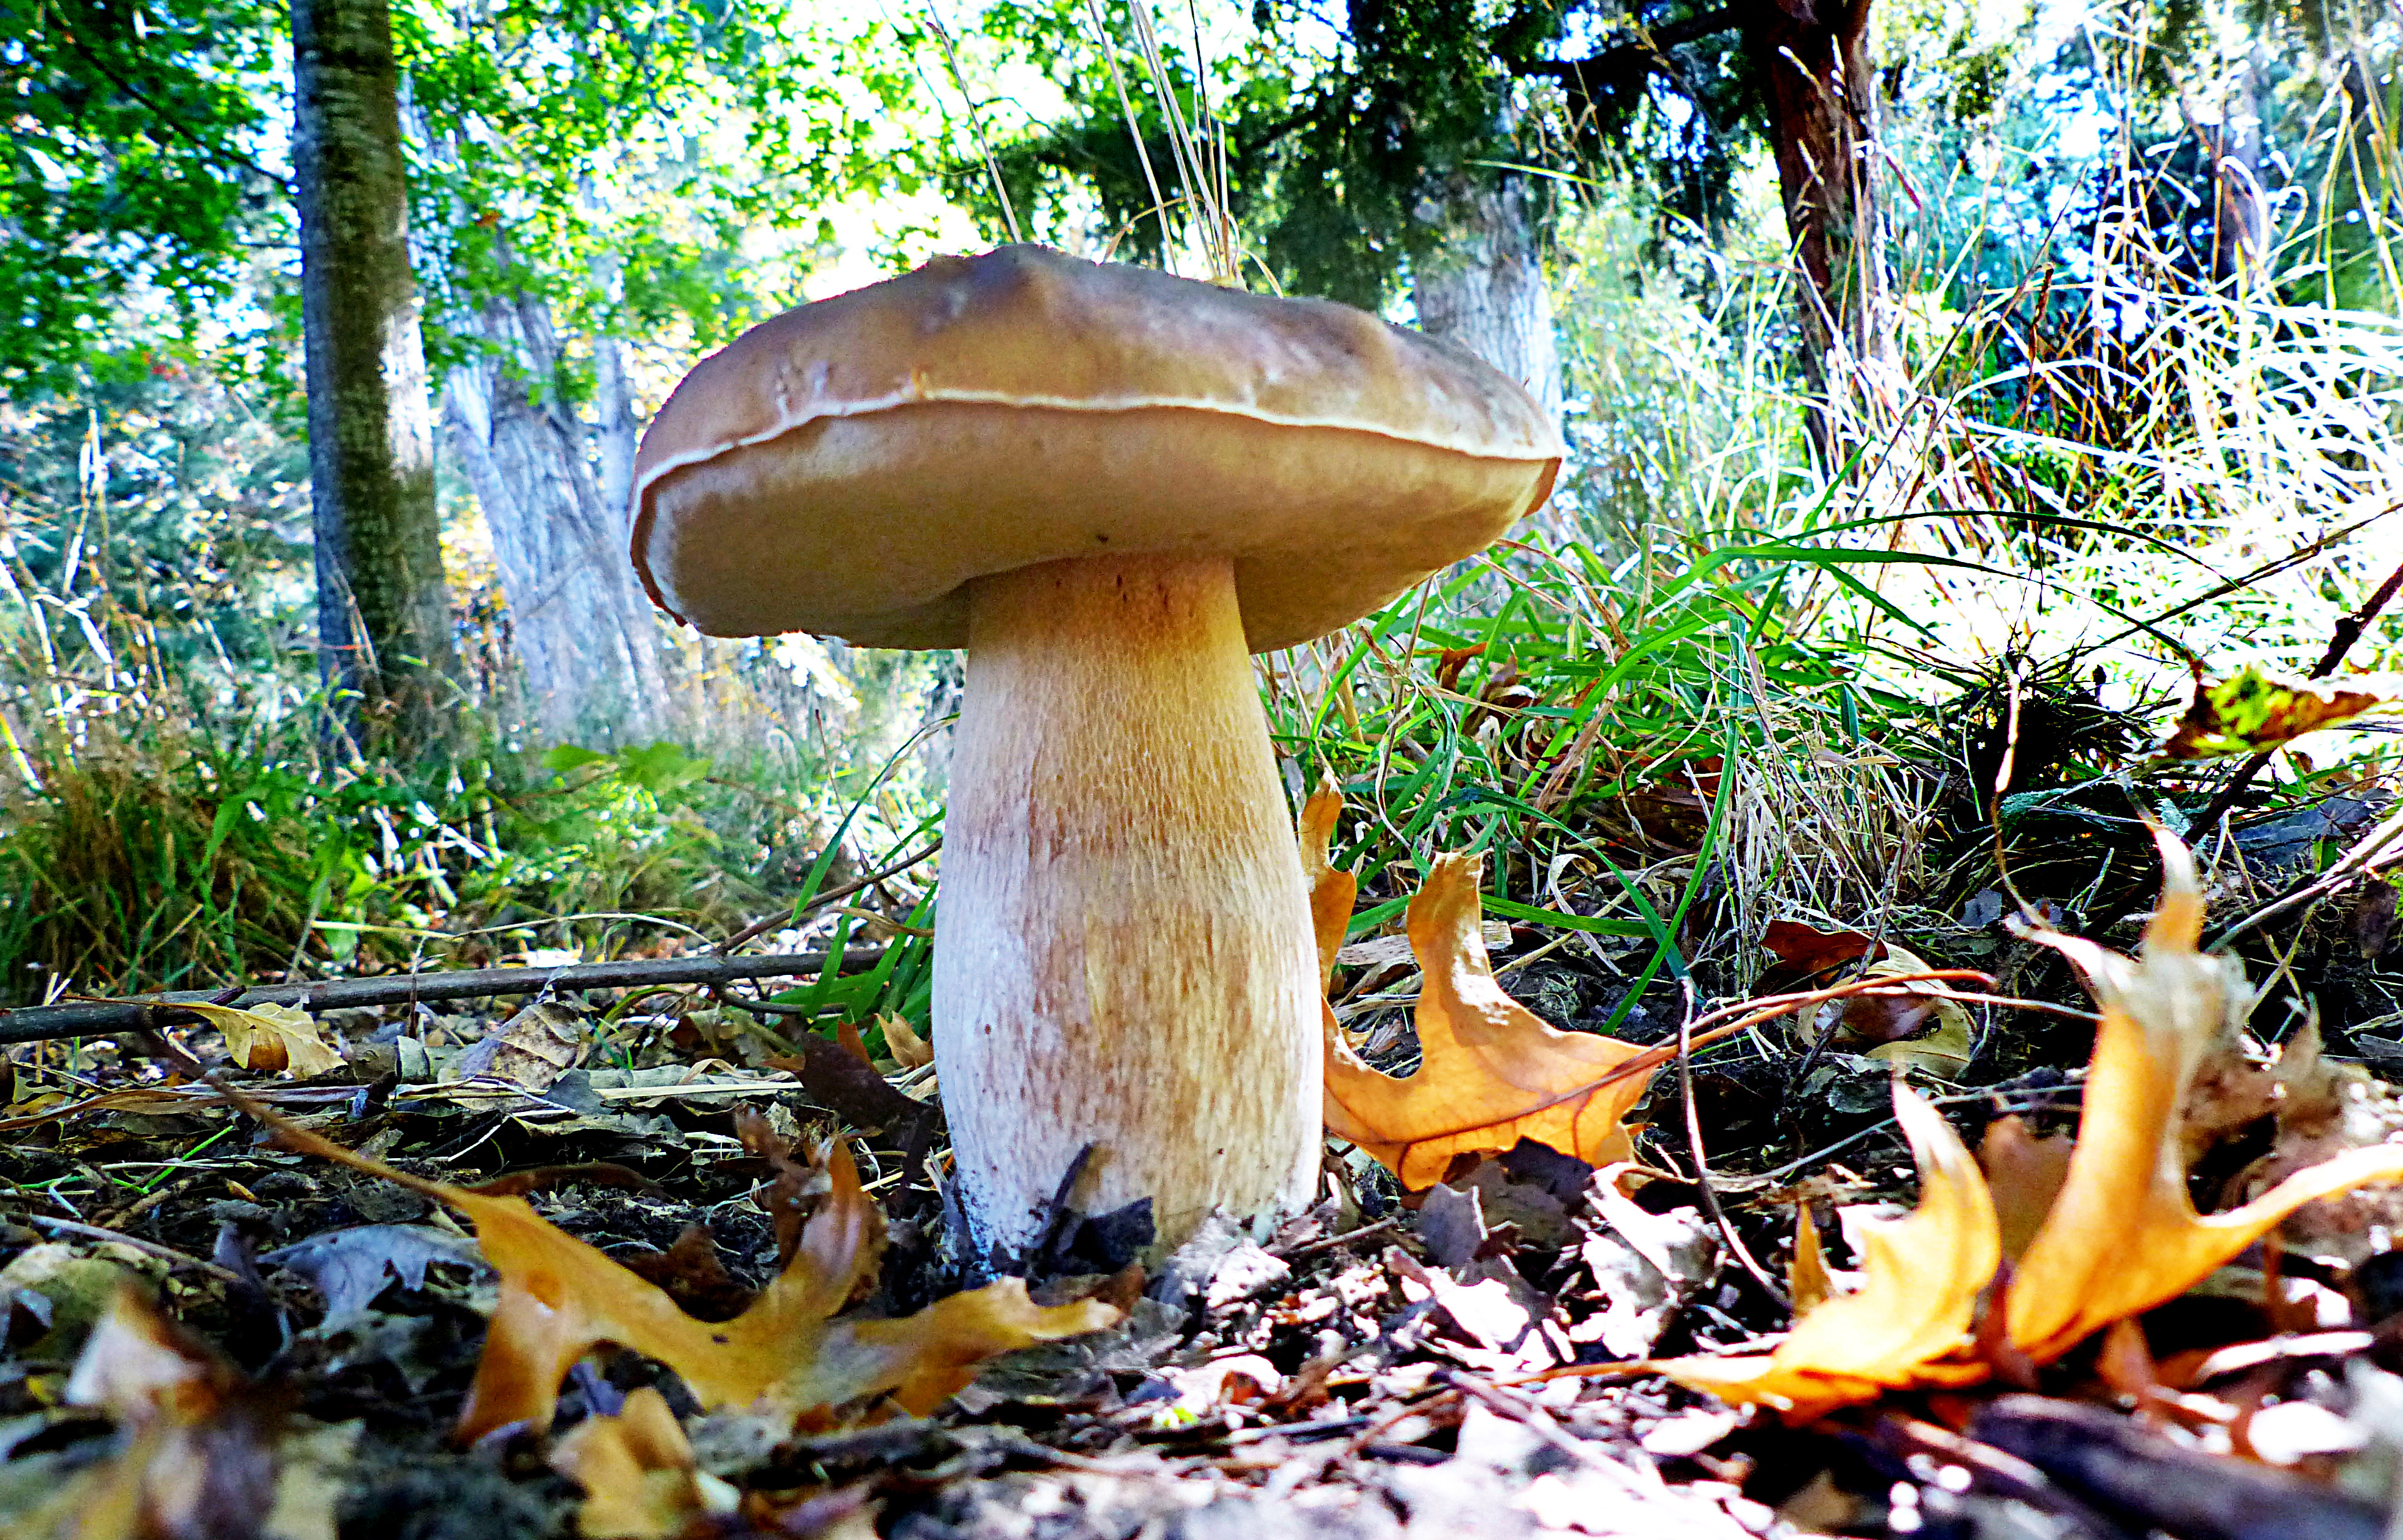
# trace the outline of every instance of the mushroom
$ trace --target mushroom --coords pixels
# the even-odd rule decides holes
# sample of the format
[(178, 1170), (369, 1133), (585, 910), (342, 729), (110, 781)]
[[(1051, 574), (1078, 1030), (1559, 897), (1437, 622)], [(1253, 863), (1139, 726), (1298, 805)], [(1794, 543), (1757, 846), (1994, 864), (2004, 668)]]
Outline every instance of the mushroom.
[(1321, 992), (1302, 871), (1248, 655), (1304, 643), (1363, 616), (1434, 571), (1484, 547), (1547, 497), (1563, 450), (1558, 428), (1521, 387), (1463, 352), (1330, 301), (1271, 298), (1022, 244), (958, 258), (777, 315), (694, 368), (645, 435), (634, 478), (632, 558), (654, 601), (707, 633), (732, 637), (806, 630), (873, 647), (966, 647), (966, 687), (951, 754), (935, 954), (933, 1040), (971, 1255), (1003, 1264), (1036, 1241), (1055, 1191), (1085, 1145), (1095, 1146), (1074, 1199), (1089, 1214), (1149, 1198), (1160, 1246), (1177, 1243), (1215, 1206), (1245, 1218), (1299, 1208), (1315, 1194), (1321, 1108)]

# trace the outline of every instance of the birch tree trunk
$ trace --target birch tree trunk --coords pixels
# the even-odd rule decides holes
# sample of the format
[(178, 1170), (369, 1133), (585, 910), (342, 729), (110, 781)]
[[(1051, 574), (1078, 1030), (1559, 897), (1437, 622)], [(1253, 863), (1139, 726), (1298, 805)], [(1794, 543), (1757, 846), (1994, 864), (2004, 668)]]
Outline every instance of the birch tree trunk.
[(385, 0), (292, 0), (296, 116), (293, 146), (301, 235), (303, 325), (321, 666), (361, 743), (408, 758), (454, 742), (455, 652), (439, 542), (424, 360), (407, 241), (407, 189), (399, 134), (396, 74)]
[[(537, 399), (535, 384), (556, 379), (561, 356), (547, 301), (523, 295), (488, 299), (479, 317), (488, 354), (451, 372), (445, 401), (446, 429), (485, 516), (506, 598), (513, 643), (525, 674), (527, 713), (547, 741), (611, 748), (679, 734), (686, 718), (660, 669), (661, 633), (651, 604), (635, 581), (626, 549), (621, 490), (614, 499), (592, 472), (586, 424), (552, 393)], [(620, 368), (603, 386), (631, 438), (632, 418)], [(615, 467), (604, 430), (599, 460), (603, 477), (629, 478), (631, 452)]]
[[(1421, 331), (1461, 347), (1525, 386), (1556, 422), (1563, 411), (1562, 367), (1549, 293), (1522, 187), (1514, 177), (1495, 185), (1457, 177), (1420, 212), (1445, 233), (1443, 244), (1433, 256), (1413, 265), (1412, 292)], [(1549, 505), (1540, 517), (1555, 537), (1574, 534)]]

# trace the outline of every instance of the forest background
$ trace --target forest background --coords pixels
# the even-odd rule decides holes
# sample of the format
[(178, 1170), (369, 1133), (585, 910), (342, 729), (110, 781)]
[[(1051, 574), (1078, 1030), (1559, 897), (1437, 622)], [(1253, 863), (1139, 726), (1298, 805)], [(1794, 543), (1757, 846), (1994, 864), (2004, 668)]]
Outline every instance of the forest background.
[[(889, 940), (886, 965), (811, 995), (829, 1015), (922, 1014), (953, 658), (854, 651), (807, 637), (708, 642), (656, 616), (624, 559), (623, 511), (640, 428), (686, 368), (755, 320), (949, 252), (1016, 237), (1373, 309), (1470, 346), (1563, 412), (1573, 451), (1552, 508), (1523, 537), (1334, 637), (1261, 661), (1290, 785), (1329, 767), (1368, 812), (1340, 842), (1368, 886), (1355, 934), (1385, 925), (1435, 850), (1487, 851), (1488, 913), (1566, 929), (1621, 983), (1602, 1000), (1533, 1001), (1556, 1020), (1626, 1024), (1649, 982), (1709, 964), (1740, 988), (1766, 919), (1952, 912), (1967, 825), (2164, 818), (2177, 828), (2375, 784), (2394, 756), (2374, 726), (2285, 751), (2257, 780), (2130, 778), (2196, 679), (2255, 665), (2303, 673), (2403, 553), (2403, 272), (2397, 270), (2396, 15), (2374, 5), (1374, 0), (1151, 10), (1143, 0), (643, 4), (0, 0), (0, 99), (10, 118), (0, 216), (0, 995), (14, 1001), (330, 971), (670, 950), (767, 922), (781, 942)], [(339, 198), (382, 198), (410, 279), (384, 296), (392, 480), (414, 520), (357, 521), (323, 491), (340, 408), (308, 389), (300, 240)], [(397, 176), (312, 176), (311, 92), (349, 92), (398, 127)], [(2109, 861), (2047, 895), (2071, 912), (2112, 909)], [(378, 601), (438, 541), (440, 596)], [(2383, 619), (2346, 666), (2396, 668), (2403, 641)]]

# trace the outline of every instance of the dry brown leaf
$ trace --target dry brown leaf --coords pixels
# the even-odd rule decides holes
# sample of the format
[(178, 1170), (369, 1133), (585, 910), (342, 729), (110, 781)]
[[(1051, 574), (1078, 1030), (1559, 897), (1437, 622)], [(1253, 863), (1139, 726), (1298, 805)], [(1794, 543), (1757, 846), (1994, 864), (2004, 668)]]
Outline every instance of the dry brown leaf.
[(2010, 1339), (2039, 1365), (2057, 1358), (2097, 1329), (2184, 1293), (2305, 1203), (2370, 1182), (2403, 1179), (2403, 1145), (2353, 1150), (2293, 1174), (2261, 1198), (2231, 1212), (2198, 1216), (2188, 1195), (2177, 1113), (2200, 1059), (2250, 998), (2238, 961), (2196, 950), (2205, 909), (2188, 851), (2167, 832), (2156, 831), (2165, 873), (2164, 892), (2137, 958), (2127, 958), (2082, 938), (2044, 932), (2035, 936), (2074, 962), (2104, 1009), (2083, 1100), (2081, 1131), (2061, 1195), (2018, 1268), (2007, 1303)]
[[(1304, 805), (1299, 822), (1299, 842), (1305, 877), (1310, 881), (1313, 925), (1321, 966), (1323, 989), (1330, 980), (1356, 899), (1357, 881), (1352, 874), (1332, 867), (1330, 857), (1332, 837), (1344, 803), (1331, 775), (1323, 775), (1319, 785)], [(1333, 1022), (1331, 1009), (1327, 1018), (1330, 1028)]]
[(497, 1082), (531, 1093), (543, 1092), (586, 1058), (592, 1043), (588, 1012), (573, 1001), (557, 999), (547, 990), (496, 1028), (458, 1056), (445, 1073), (444, 1079)]
[(714, 1511), (731, 1511), (738, 1492), (697, 1471), (693, 1449), (663, 1395), (654, 1387), (645, 1387), (629, 1394), (617, 1416), (594, 1416), (578, 1424), (559, 1442), (550, 1458), (551, 1467), (576, 1483), (586, 1494), (576, 1519), (577, 1533), (589, 1540), (674, 1540), (697, 1518)]
[(68, 1404), (104, 1409), (131, 1436), (117, 1457), (77, 1474), (49, 1503), (11, 1519), (9, 1534), (63, 1540), (150, 1540), (156, 1536), (263, 1532), (277, 1493), (280, 1414), (276, 1397), (259, 1391), (232, 1365), (160, 1313), (137, 1288), (121, 1287), (86, 1341), (63, 1391)]
[(1845, 964), (1858, 962), (1877, 943), (1871, 936), (1851, 930), (1824, 931), (1799, 922), (1776, 919), (1766, 925), (1759, 945), (1776, 960), (1775, 965), (1766, 970), (1757, 987), (1760, 992), (1778, 992), (1785, 989), (1827, 981), (1820, 978)]
[(548, 1427), (561, 1380), (583, 1355), (605, 1341), (643, 1353), (674, 1368), (703, 1407), (745, 1406), (766, 1399), (798, 1413), (885, 1393), (912, 1415), (926, 1413), (968, 1383), (984, 1359), (1005, 1351), (1104, 1328), (1118, 1320), (1118, 1310), (1091, 1299), (1049, 1309), (1032, 1304), (1019, 1278), (947, 1297), (905, 1319), (833, 1320), (873, 1268), (882, 1218), (861, 1188), (846, 1145), (831, 1143), (822, 1161), (832, 1189), (804, 1227), (791, 1260), (743, 1315), (707, 1324), (684, 1313), (666, 1292), (539, 1217), (522, 1199), (488, 1197), (397, 1172), (245, 1104), (291, 1147), (386, 1178), (455, 1208), (475, 1222), (479, 1246), (501, 1277), (498, 1301), (456, 1436), (467, 1442), (511, 1422)]
[[(1506, 1152), (1524, 1138), (1599, 1166), (1632, 1158), (1632, 1141), (1621, 1120), (1645, 1094), (1651, 1076), (1638, 1074), (1602, 1085), (1604, 1076), (1644, 1050), (1616, 1039), (1556, 1030), (1510, 1000), (1493, 978), (1482, 941), (1478, 862), (1447, 854), (1438, 858), (1407, 911), (1406, 928), (1424, 980), (1415, 1014), (1422, 1062), (1409, 1078), (1388, 1076), (1359, 1061), (1336, 1026), (1331, 1007), (1325, 1012), (1327, 1127), (1393, 1170), (1406, 1189), (1434, 1186), (1460, 1155)], [(1330, 779), (1325, 780), (1302, 810), (1299, 832), (1322, 970), (1332, 969), (1356, 894), (1356, 880), (1331, 867), (1327, 851), (1342, 802)]]
[(907, 1070), (923, 1067), (932, 1062), (933, 1051), (930, 1044), (912, 1028), (907, 1020), (896, 1014), (885, 1014), (877, 1019), (883, 1032), (885, 1044), (894, 1061)]
[(1654, 1366), (1676, 1381), (1735, 1403), (1777, 1405), (1798, 1418), (1872, 1397), (1884, 1389), (1961, 1385), (1985, 1378), (1986, 1367), (1959, 1357), (1969, 1342), (1979, 1297), (1994, 1272), (2000, 1255), (1994, 1211), (1973, 1157), (1937, 1110), (1898, 1080), (1894, 1089), (1895, 1110), (1918, 1163), (1923, 1193), (1916, 1210), (1898, 1220), (1867, 1222), (1862, 1228), (1862, 1287), (1829, 1299), (1799, 1317), (1786, 1339), (1771, 1354), (1682, 1358)]
[[(2403, 1133), (2403, 1103), (2389, 1086), (2356, 1066), (2325, 1059), (2316, 1019), (2309, 1020), (2281, 1047), (2270, 1078), (2279, 1093), (2273, 1106), (2277, 1133), (2274, 1146), (2229, 1183), (2226, 1198), (2241, 1201), (2260, 1196), (2292, 1174), (2350, 1150), (2384, 1145)], [(2355, 1266), (2389, 1245), (2389, 1237), (2403, 1231), (2403, 1186), (2358, 1190), (2305, 1205), (2284, 1223), (2279, 1233), (2289, 1252)]]
[(2066, 1179), (2075, 1140), (2063, 1133), (2039, 1139), (2029, 1132), (2023, 1120), (2016, 1115), (1994, 1119), (1988, 1127), (1979, 1153), (1979, 1163), (1991, 1191), (2000, 1230), (2003, 1256), (2016, 1264), (2042, 1226)]
[(271, 1003), (244, 1008), (193, 1003), (186, 1006), (221, 1030), (233, 1062), (243, 1068), (266, 1073), (282, 1073), (302, 1080), (345, 1067), (345, 1061), (323, 1038), (308, 1014), (291, 1006)]
[[(1874, 1020), (1882, 1046), (1869, 1050), (1868, 1057), (1914, 1069), (1945, 1080), (1957, 1079), (1966, 1068), (1974, 1048), (1969, 1015), (1942, 983), (1927, 981), (1911, 984), (1909, 992), (1898, 996), (1857, 996), (1845, 1004), (1846, 1027), (1868, 1036), (1860, 1022)], [(1935, 971), (1928, 963), (1899, 946), (1888, 945), (1884, 958), (1865, 969), (1866, 978), (1890, 978)]]
[(2403, 680), (2392, 675), (2360, 675), (2299, 680), (2249, 667), (2217, 685), (2198, 685), (2195, 698), (2161, 752), (2171, 758), (2187, 759), (2241, 753), (2264, 753), (2310, 731), (2341, 724), (2403, 694)]

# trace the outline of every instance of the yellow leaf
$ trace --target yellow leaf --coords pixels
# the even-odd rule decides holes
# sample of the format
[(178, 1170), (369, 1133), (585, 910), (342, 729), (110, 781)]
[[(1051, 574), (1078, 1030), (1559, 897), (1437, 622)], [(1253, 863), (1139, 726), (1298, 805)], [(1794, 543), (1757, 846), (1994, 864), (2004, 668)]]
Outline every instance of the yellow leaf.
[(2296, 1173), (2253, 1203), (2224, 1214), (2198, 1216), (2188, 1197), (2177, 1112), (2203, 1053), (2243, 1011), (2249, 995), (2238, 961), (2196, 950), (2205, 909), (2189, 853), (2173, 836), (2156, 831), (2165, 871), (2164, 893), (2135, 960), (2080, 938), (2050, 934), (2035, 936), (2076, 964), (2104, 1009), (2082, 1103), (2081, 1131), (2060, 1195), (2017, 1268), (2007, 1304), (2008, 1336), (2035, 1362), (2050, 1363), (2101, 1327), (2182, 1294), (2305, 1203), (2372, 1181), (2403, 1179), (2403, 1145), (2358, 1149)]
[(465, 1442), (515, 1422), (546, 1428), (554, 1413), (558, 1385), (576, 1361), (604, 1341), (632, 1349), (673, 1367), (705, 1408), (766, 1401), (799, 1412), (886, 1393), (911, 1414), (924, 1414), (966, 1385), (985, 1358), (1034, 1343), (1103, 1329), (1119, 1319), (1116, 1308), (1091, 1299), (1051, 1308), (1035, 1306), (1017, 1278), (940, 1300), (905, 1320), (833, 1320), (873, 1266), (882, 1221), (859, 1183), (846, 1145), (831, 1143), (822, 1160), (832, 1190), (805, 1226), (789, 1263), (740, 1317), (712, 1324), (687, 1315), (664, 1291), (544, 1220), (521, 1198), (489, 1196), (411, 1176), (293, 1127), (253, 1104), (237, 1103), (275, 1129), (287, 1146), (392, 1180), (457, 1209), (475, 1223), (479, 1249), (500, 1275), (499, 1297), (456, 1436)]
[[(2188, 852), (2172, 837), (2156, 831), (2165, 868), (2164, 891), (2138, 958), (2131, 959), (2080, 938), (2045, 933), (2036, 937), (2074, 960), (2104, 1009), (2084, 1093), (2080, 1132), (2060, 1176), (2058, 1157), (2013, 1125), (1999, 1125), (1989, 1140), (1990, 1170), (2004, 1190), (2012, 1242), (2034, 1229), (2016, 1260), (2002, 1321), (2012, 1350), (2039, 1365), (2055, 1361), (2093, 1333), (2179, 1296), (2304, 1204), (2369, 1182), (2403, 1179), (2403, 1145), (2358, 1148), (2293, 1174), (2259, 1200), (2229, 1213), (2200, 1216), (2189, 1202), (2180, 1108), (2202, 1058), (2241, 1020), (2249, 996), (2237, 962), (2197, 951), (2204, 907)], [(1800, 1415), (1874, 1396), (1884, 1388), (1971, 1383), (1989, 1371), (1963, 1352), (1979, 1295), (1994, 1272), (2004, 1235), (1993, 1193), (1950, 1128), (1921, 1100), (1897, 1085), (1896, 1109), (1919, 1162), (1924, 1195), (1914, 1214), (1868, 1238), (1862, 1289), (1807, 1311), (1773, 1354), (1679, 1360), (1657, 1367), (1673, 1378), (1734, 1401), (1774, 1403)]]
[(1318, 787), (1306, 801), (1299, 819), (1299, 836), (1305, 878), (1310, 881), (1313, 923), (1322, 971), (1322, 988), (1329, 982), (1337, 953), (1342, 947), (1356, 896), (1357, 879), (1332, 867), (1329, 854), (1332, 837), (1343, 802), (1330, 773), (1323, 775)]
[(324, 1041), (308, 1014), (288, 1006), (271, 1003), (242, 1008), (192, 1002), (185, 1006), (217, 1026), (225, 1037), (230, 1057), (238, 1066), (256, 1071), (280, 1073), (304, 1079), (342, 1068), (345, 1061)]
[(1798, 1312), (1808, 1311), (1834, 1295), (1833, 1282), (1827, 1266), (1821, 1238), (1808, 1200), (1797, 1202), (1796, 1254), (1787, 1269), (1787, 1286)]
[(2265, 752), (2311, 731), (2341, 724), (2403, 693), (2403, 681), (2392, 676), (2361, 675), (2313, 680), (2279, 676), (2250, 666), (2217, 685), (2199, 686), (2194, 700), (2161, 752), (2173, 759), (2189, 759), (2233, 754)]
[(660, 1392), (647, 1385), (628, 1394), (618, 1416), (591, 1416), (566, 1434), (551, 1455), (551, 1467), (576, 1483), (586, 1494), (576, 1519), (577, 1533), (590, 1540), (673, 1540), (709, 1507), (690, 1443)]
[(1632, 1138), (1621, 1120), (1646, 1092), (1649, 1073), (1604, 1083), (1606, 1075), (1645, 1050), (1616, 1039), (1556, 1030), (1513, 1002), (1493, 978), (1480, 936), (1479, 862), (1447, 854), (1437, 859), (1407, 912), (1408, 936), (1424, 978), (1415, 1015), (1422, 1063), (1409, 1078), (1391, 1077), (1361, 1062), (1328, 1023), (1327, 1075), (1327, 1127), (1392, 1169), (1407, 1189), (1423, 1189), (1439, 1181), (1458, 1155), (1506, 1152), (1524, 1138), (1599, 1166), (1632, 1158)]
[(919, 1068), (932, 1062), (933, 1054), (931, 1045), (912, 1028), (906, 1019), (896, 1014), (879, 1016), (877, 1022), (882, 1028), (885, 1043), (893, 1060), (906, 1069)]
[(1921, 1200), (1910, 1215), (1864, 1226), (1861, 1288), (1827, 1300), (1800, 1316), (1784, 1341), (1771, 1354), (1675, 1359), (1652, 1366), (1676, 1381), (1738, 1404), (1769, 1404), (1800, 1417), (1875, 1396), (1883, 1389), (1959, 1385), (1985, 1378), (1985, 1366), (1955, 1357), (1969, 1343), (1978, 1300), (1993, 1275), (2000, 1255), (1995, 1214), (1975, 1160), (1940, 1114), (1899, 1081), (1893, 1089), (1896, 1116), (1912, 1147), (1922, 1184)]
[[(1868, 1051), (1867, 1057), (1912, 1068), (1944, 1080), (1957, 1080), (1966, 1068), (1973, 1050), (1971, 1023), (1966, 1012), (1943, 984), (1931, 981), (1912, 984), (1910, 994), (1914, 1004), (1922, 997), (1936, 1019), (1935, 1029), (1923, 1035), (1885, 1043)], [(1888, 978), (1935, 971), (1929, 964), (1903, 948), (1888, 943), (1885, 958), (1865, 969), (1866, 978)]]

